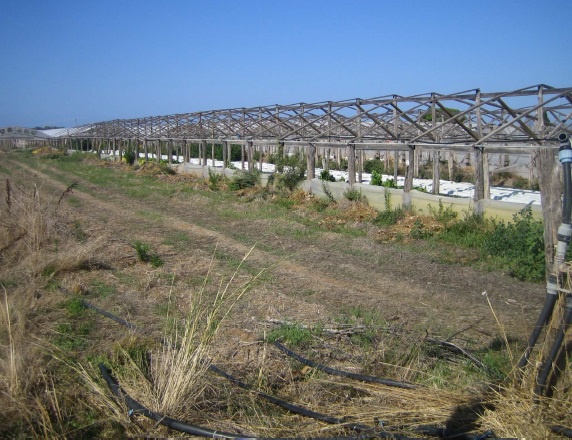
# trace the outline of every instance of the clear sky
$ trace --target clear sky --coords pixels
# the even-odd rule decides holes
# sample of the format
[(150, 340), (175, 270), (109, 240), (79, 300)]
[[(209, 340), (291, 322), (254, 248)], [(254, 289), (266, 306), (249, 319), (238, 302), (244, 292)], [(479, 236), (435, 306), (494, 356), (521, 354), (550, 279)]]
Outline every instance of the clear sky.
[(557, 87), (572, 87), (572, 0), (202, 0), (2, 0), (0, 10), (0, 126), (72, 125), (106, 120), (240, 107), (376, 97), (390, 94), (409, 95), (428, 92), (451, 93), (477, 88), (485, 92), (510, 90), (541, 83)]

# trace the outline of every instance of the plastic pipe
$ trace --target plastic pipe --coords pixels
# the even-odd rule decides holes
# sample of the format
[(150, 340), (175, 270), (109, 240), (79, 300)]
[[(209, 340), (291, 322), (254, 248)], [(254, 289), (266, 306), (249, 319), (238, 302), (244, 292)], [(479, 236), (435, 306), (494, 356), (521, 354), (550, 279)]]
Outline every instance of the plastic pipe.
[(136, 401), (121, 389), (117, 381), (109, 373), (104, 365), (100, 363), (99, 366), (100, 371), (112, 392), (119, 398), (124, 400), (128, 407), (135, 413), (141, 414), (161, 424), (178, 431), (203, 437), (218, 438), (239, 438), (252, 439), (256, 437), (245, 436), (241, 434), (226, 433), (221, 431), (217, 431), (190, 424), (153, 412)]
[(389, 379), (363, 375), (335, 369), (322, 365), (307, 359), (293, 352), (277, 341), (273, 343), (277, 348), (289, 356), (295, 359), (303, 364), (332, 375), (341, 376), (372, 383), (379, 383), (388, 386), (409, 389), (418, 388), (413, 384)]
[(561, 133), (558, 138), (560, 142), (559, 153), (559, 160), (563, 168), (563, 177), (564, 191), (562, 205), (562, 218), (557, 235), (557, 244), (553, 267), (548, 279), (546, 287), (547, 293), (544, 305), (531, 334), (525, 351), (518, 363), (517, 368), (521, 370), (527, 365), (530, 355), (537, 341), (540, 334), (551, 318), (558, 295), (558, 276), (561, 270), (561, 266), (565, 260), (567, 251), (571, 241), (572, 235), (572, 227), (571, 223), (572, 211), (572, 176), (571, 172), (572, 154), (572, 146), (566, 133)]
[(546, 392), (546, 385), (548, 377), (551, 371), (555, 371), (556, 375), (558, 370), (554, 370), (554, 363), (557, 358), (558, 354), (562, 347), (566, 331), (572, 322), (572, 295), (568, 294), (566, 297), (565, 313), (562, 321), (550, 350), (539, 371), (536, 386), (534, 392), (537, 396), (544, 395)]
[[(319, 413), (293, 404), (284, 400), (253, 389), (252, 387), (229, 374), (215, 365), (210, 363), (209, 370), (232, 382), (241, 388), (254, 393), (259, 397), (264, 399), (273, 404), (293, 413), (306, 417), (312, 418), (330, 424), (338, 424), (345, 428), (361, 432), (366, 432), (378, 437), (398, 438), (394, 435), (389, 433), (379, 433), (369, 426), (348, 422), (347, 420)], [(111, 313), (97, 307), (85, 300), (81, 299), (83, 305), (108, 318), (134, 331), (145, 335), (146, 333), (135, 325)], [(170, 344), (165, 339), (161, 338), (160, 342), (166, 345)], [(65, 293), (67, 292), (60, 286), (60, 290)]]

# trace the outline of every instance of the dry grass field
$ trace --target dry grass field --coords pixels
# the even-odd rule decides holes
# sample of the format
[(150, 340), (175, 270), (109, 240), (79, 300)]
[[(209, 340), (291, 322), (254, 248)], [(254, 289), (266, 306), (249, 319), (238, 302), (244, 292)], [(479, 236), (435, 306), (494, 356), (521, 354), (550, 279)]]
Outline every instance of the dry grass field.
[[(0, 406), (0, 436), (7, 438), (42, 437), (88, 438), (165, 437), (189, 436), (147, 419), (111, 393), (98, 367), (105, 365), (126, 393), (149, 409), (169, 417), (239, 437), (316, 437), (359, 436), (350, 426), (363, 424), (362, 437), (427, 437), (430, 432), (474, 436), (488, 432), (499, 437), (548, 437), (551, 425), (572, 426), (571, 377), (568, 369), (553, 397), (533, 403), (533, 368), (518, 382), (513, 370), (544, 300), (544, 285), (520, 281), (479, 261), (470, 250), (447, 243), (411, 238), (410, 230), (420, 224), (413, 214), (391, 229), (372, 224), (376, 214), (367, 204), (345, 200), (335, 204), (303, 193), (254, 187), (230, 192), (227, 183), (169, 174), (167, 168), (154, 165), (135, 166), (101, 161), (90, 155), (34, 154), (20, 151), (0, 154)], [(290, 358), (272, 344), (275, 339), (308, 359), (336, 369), (414, 384), (410, 389), (334, 376)], [(261, 397), (261, 392), (336, 418), (344, 423), (327, 423), (282, 409)], [(88, 303), (137, 325), (130, 329), (99, 314)], [(212, 372), (211, 363), (247, 384), (249, 391)], [(426, 228), (439, 227), (426, 218)]]

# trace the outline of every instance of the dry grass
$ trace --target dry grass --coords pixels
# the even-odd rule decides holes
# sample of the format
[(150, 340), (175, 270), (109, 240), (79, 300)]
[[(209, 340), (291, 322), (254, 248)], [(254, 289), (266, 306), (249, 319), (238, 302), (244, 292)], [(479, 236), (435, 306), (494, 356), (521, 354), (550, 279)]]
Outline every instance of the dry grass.
[(186, 311), (181, 317), (175, 316), (175, 329), (164, 331), (163, 342), (158, 349), (151, 350), (151, 359), (148, 366), (149, 371), (145, 372), (146, 367), (135, 361), (126, 349), (120, 347), (117, 351), (118, 358), (115, 363), (124, 366), (116, 372), (123, 387), (132, 395), (154, 411), (174, 417), (190, 416), (189, 409), (200, 403), (209, 384), (205, 374), (209, 367), (211, 358), (214, 352), (214, 340), (221, 325), (231, 312), (235, 306), (252, 287), (264, 270), (244, 281), (238, 280), (242, 265), (255, 247), (253, 247), (243, 258), (234, 272), (227, 281), (220, 279), (214, 292), (209, 288), (210, 269), (201, 286), (195, 291), (188, 292), (188, 306)]
[[(454, 388), (449, 382), (463, 383), (463, 364), (452, 364), (448, 373), (432, 370), (424, 355), (411, 339), (401, 339), (402, 352), (384, 365), (378, 361), (374, 367), (397, 378), (440, 385), (407, 390), (335, 379), (316, 372), (304, 373), (257, 342), (244, 346), (245, 357), (223, 358), (218, 347), (230, 313), (262, 274), (245, 276), (241, 268), (250, 251), (230, 276), (216, 273), (212, 259), (209, 269), (189, 269), (189, 263), (169, 263), (171, 269), (151, 270), (130, 256), (125, 264), (132, 268), (133, 280), (116, 298), (100, 299), (106, 305), (125, 306), (125, 317), (134, 318), (144, 309), (144, 319), (158, 316), (152, 314), (153, 300), (173, 296), (167, 316), (163, 316), (165, 345), (128, 336), (109, 349), (118, 334), (115, 324), (103, 324), (96, 341), (103, 347), (89, 348), (108, 363), (124, 389), (143, 404), (166, 415), (232, 432), (241, 432), (263, 436), (347, 435), (348, 431), (284, 412), (206, 372), (211, 359), (219, 360), (259, 389), (312, 409), (372, 426), (383, 424), (387, 429), (415, 435), (407, 429), (420, 424), (447, 426), (455, 414), (477, 402), (475, 432), (493, 430), (497, 436), (550, 437), (549, 424), (572, 425), (571, 380), (567, 370), (553, 398), (533, 403), (534, 368), (530, 368), (521, 385), (505, 382), (502, 387), (479, 386), (474, 382), (464, 388)], [(54, 197), (46, 197), (41, 187), (21, 188), (6, 180), (4, 197), (0, 201), (0, 394), (2, 432), (10, 436), (51, 438), (84, 435), (85, 425), (91, 423), (105, 427), (97, 434), (102, 437), (151, 435), (170, 436), (175, 434), (137, 417), (129, 418), (123, 403), (114, 398), (92, 364), (81, 354), (66, 354), (45, 343), (59, 312), (45, 284), (88, 276), (103, 278), (100, 274), (80, 275), (110, 244), (100, 237), (79, 243), (70, 236), (69, 214), (60, 199), (71, 192), (71, 186)], [(366, 221), (373, 214), (367, 206), (348, 203), (334, 220), (345, 223)], [(327, 344), (353, 348), (358, 355), (352, 358), (351, 367), (362, 367), (378, 354), (372, 348), (352, 345), (352, 341), (328, 340)], [(207, 272), (199, 288), (176, 283), (175, 278), (189, 278)], [(276, 292), (262, 289), (268, 308), (275, 306)], [(170, 276), (171, 290), (151, 288)], [(294, 193), (293, 198), (302, 204), (314, 202), (302, 193)], [(501, 334), (508, 348), (509, 340), (497, 318)], [(228, 353), (240, 349), (227, 342)], [(106, 273), (107, 280), (114, 280), (116, 273)], [(90, 416), (78, 415), (89, 406)], [(17, 286), (10, 285), (10, 279), (18, 278)], [(133, 355), (136, 350), (144, 355), (141, 359)], [(36, 298), (37, 291), (43, 295), (41, 303)], [(144, 270), (152, 281), (145, 283)]]

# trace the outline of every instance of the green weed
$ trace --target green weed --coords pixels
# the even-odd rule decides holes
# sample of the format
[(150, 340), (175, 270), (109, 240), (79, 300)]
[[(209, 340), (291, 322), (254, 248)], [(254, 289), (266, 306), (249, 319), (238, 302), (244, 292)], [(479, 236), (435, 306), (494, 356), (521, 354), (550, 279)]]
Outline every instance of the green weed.
[(98, 297), (105, 298), (116, 294), (117, 292), (116, 287), (112, 286), (100, 281), (95, 281), (91, 286), (90, 290), (94, 295)]
[(335, 182), (336, 180), (334, 176), (327, 170), (322, 170), (320, 174), (320, 175), (319, 179), (325, 182)]
[(334, 204), (338, 202), (337, 201), (326, 182), (324, 181), (321, 182), (322, 189), (327, 199), (330, 204)]
[(374, 225), (385, 226), (390, 226), (396, 224), (397, 222), (405, 217), (405, 211), (400, 205), (393, 210), (391, 206), (390, 193), (387, 189), (384, 193), (384, 198), (385, 210), (379, 212), (377, 216), (373, 221)]
[(354, 188), (349, 188), (344, 191), (343, 196), (345, 198), (350, 201), (356, 202), (360, 202), (364, 203), (368, 201), (365, 195), (363, 195), (362, 191)]
[(241, 171), (235, 174), (231, 180), (229, 184), (229, 190), (236, 191), (241, 189), (250, 188), (259, 185), (260, 181), (260, 173), (257, 169), (252, 171)]
[(74, 297), (69, 300), (65, 302), (64, 307), (70, 317), (75, 318), (79, 318), (85, 315), (86, 309), (81, 299), (77, 297)]
[(279, 327), (272, 330), (267, 336), (267, 342), (273, 342), (279, 340), (293, 346), (300, 346), (309, 343), (313, 337), (311, 330), (298, 324), (284, 324)]
[(134, 247), (137, 253), (139, 260), (142, 262), (151, 264), (155, 268), (161, 267), (164, 263), (161, 257), (157, 254), (151, 251), (149, 244), (138, 241), (134, 241)]

